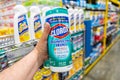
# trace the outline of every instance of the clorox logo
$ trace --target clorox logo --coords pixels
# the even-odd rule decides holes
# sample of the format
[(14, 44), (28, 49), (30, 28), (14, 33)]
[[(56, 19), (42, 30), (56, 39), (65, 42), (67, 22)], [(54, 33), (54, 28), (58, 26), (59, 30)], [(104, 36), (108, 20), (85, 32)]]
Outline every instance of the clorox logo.
[(69, 29), (65, 26), (67, 25), (62, 24), (58, 24), (53, 27), (51, 29), (50, 35), (51, 35), (57, 38), (61, 39), (65, 37), (69, 34)]

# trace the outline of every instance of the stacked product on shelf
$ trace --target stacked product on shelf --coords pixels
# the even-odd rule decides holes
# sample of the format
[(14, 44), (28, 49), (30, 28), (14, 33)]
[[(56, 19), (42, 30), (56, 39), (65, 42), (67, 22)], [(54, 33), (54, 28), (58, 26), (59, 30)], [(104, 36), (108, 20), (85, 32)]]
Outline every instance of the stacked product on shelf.
[[(105, 36), (105, 29), (107, 29), (105, 25), (105, 9), (107, 4), (105, 4), (105, 0), (99, 0), (96, 2), (98, 3), (93, 5), (91, 4), (87, 4), (85, 0), (71, 1), (67, 0), (63, 0), (63, 7), (64, 7), (68, 8), (69, 14), (70, 29), (72, 45), (72, 49), (73, 53), (72, 52), (73, 68), (69, 71), (61, 73), (53, 73), (51, 74), (56, 74), (56, 80), (59, 79), (63, 80), (66, 79), (72, 80), (79, 79), (81, 78), (81, 74), (84, 72), (83, 67), (87, 67), (82, 65), (85, 63), (87, 65), (90, 66), (90, 64), (93, 64), (99, 56), (103, 55), (104, 54), (100, 54), (105, 52), (105, 45), (104, 45), (106, 37)], [(81, 20), (84, 21), (84, 19), (82, 20), (81, 18), (85, 17), (86, 16), (85, 27), (85, 45), (85, 62), (83, 63), (84, 60), (82, 48), (81, 48), (84, 44), (81, 42), (80, 41), (84, 40), (84, 38), (79, 36), (83, 36), (82, 29), (84, 32), (84, 27), (82, 27), (81, 22), (82, 24)], [(82, 8), (86, 8), (85, 10), (87, 15), (81, 15), (83, 16), (79, 17), (77, 16), (82, 14), (78, 13), (80, 12), (78, 11), (83, 12)], [(47, 78), (44, 79), (51, 79), (55, 80), (50, 76)], [(86, 60), (89, 60), (88, 63)], [(87, 51), (88, 53), (87, 55), (86, 53)], [(80, 24), (81, 26), (77, 25)], [(80, 19), (80, 22), (78, 20)], [(39, 77), (39, 76), (40, 75), (36, 76)], [(44, 78), (44, 76), (41, 77)], [(88, 23), (87, 21), (88, 19)], [(86, 63), (87, 62), (87, 64)]]
[[(74, 15), (74, 19), (73, 26), (74, 26), (73, 33), (71, 33), (71, 37), (73, 37), (73, 45), (75, 50), (73, 50), (74, 54), (73, 59), (73, 70), (72, 70), (68, 72), (61, 73), (57, 74), (59, 73), (53, 73), (48, 67), (48, 69), (44, 68), (42, 68), (38, 71), (39, 72), (35, 74), (34, 79), (37, 80), (42, 78), (47, 79), (51, 78), (51, 76), (53, 77), (52, 78), (52, 79), (54, 78), (56, 80), (57, 80), (58, 76), (59, 76), (59, 79), (62, 74), (62, 79), (65, 78), (67, 78), (80, 71), (79, 75), (81, 72), (81, 71), (83, 64), (83, 44), (84, 46), (83, 42), (84, 34), (83, 29), (84, 31), (83, 17), (83, 13), (81, 14), (78, 13)], [(21, 36), (21, 34), (23, 31), (23, 30), (27, 31), (27, 33), (28, 35), (32, 33), (30, 32), (29, 32), (29, 24), (28, 20), (32, 18), (30, 18), (28, 17), (27, 19), (28, 14), (27, 16), (27, 11), (22, 5), (21, 8), (17, 6), (16, 8), (15, 6), (15, 9), (17, 12), (16, 11), (14, 19), (15, 23), (14, 21), (15, 24), (14, 24), (16, 28), (14, 29), (18, 30), (18, 27), (16, 26), (19, 26), (21, 27), (19, 31), (21, 32), (18, 35), (18, 31), (17, 33), (16, 31), (14, 36), (16, 37), (15, 39), (15, 43), (17, 44), (21, 43), (22, 44), (23, 42), (27, 42), (31, 40), (31, 36), (30, 38), (26, 38), (24, 34), (24, 36)], [(26, 22), (24, 23), (26, 26), (24, 29), (21, 25), (22, 23), (23, 25), (23, 20)], [(20, 20), (18, 21), (20, 22), (16, 22), (19, 17)], [(57, 78), (54, 77), (56, 76), (53, 76), (51, 75), (54, 75), (56, 74), (57, 76), (56, 75)], [(22, 13), (19, 9), (19, 8), (22, 9)], [(36, 19), (34, 20), (38, 22), (35, 17), (32, 17)], [(40, 72), (42, 74), (37, 74)], [(43, 6), (42, 6), (43, 9), (45, 7)], [(30, 16), (33, 16), (31, 13)], [(20, 24), (18, 25), (16, 24), (18, 23)], [(18, 16), (19, 11), (20, 13)], [(44, 15), (44, 13), (41, 14)], [(32, 29), (30, 29), (30, 30), (34, 30)], [(71, 29), (70, 32), (72, 32)], [(34, 13), (35, 15), (35, 10)], [(37, 19), (39, 18), (38, 16)], [(30, 21), (33, 22), (35, 21)], [(67, 74), (69, 75), (64, 75)], [(41, 8), (41, 6), (39, 7)], [(39, 12), (38, 14), (40, 14)], [(42, 21), (44, 21), (43, 19)], [(30, 36), (26, 36), (28, 37)], [(75, 48), (76, 46), (76, 50)], [(75, 73), (74, 71), (75, 69)], [(20, 16), (21, 15), (23, 16)], [(32, 28), (32, 25), (31, 26)]]
[(110, 1), (109, 3), (109, 7), (108, 16), (108, 21), (107, 34), (107, 40), (106, 45), (109, 46), (114, 40), (114, 38), (115, 40), (119, 31), (118, 27), (119, 15), (119, 7), (118, 9), (117, 5), (113, 5)]
[[(13, 8), (14, 10), (15, 5), (22, 4), (28, 6), (29, 6), (33, 3), (36, 3), (36, 1), (32, 0), (31, 1), (21, 0), (17, 1), (11, 0), (6, 0), (4, 1), (0, 1), (1, 2), (0, 5), (0, 49), (1, 47), (4, 51), (5, 50), (6, 53), (8, 58), (8, 62), (9, 64), (13, 63), (21, 58), (26, 54), (31, 51), (32, 48), (33, 50), (33, 45), (31, 45), (31, 41), (30, 40), (30, 44), (26, 43), (21, 44), (23, 45), (18, 46), (18, 41), (19, 41), (14, 34), (16, 30), (16, 28), (14, 32), (14, 21), (17, 21), (15, 20), (14, 20), (14, 16), (15, 14)], [(39, 29), (41, 30), (39, 26), (41, 24), (37, 23), (40, 21), (38, 20), (35, 21), (38, 22), (34, 24), (37, 26), (35, 32), (36, 32), (35, 36), (36, 35), (35, 37), (40, 38), (38, 35), (39, 31)], [(21, 50), (23, 49), (27, 51), (25, 52), (20, 53), (20, 49)], [(53, 3), (59, 4), (58, 2), (56, 3), (56, 1), (54, 1), (51, 3), (55, 2)], [(22, 37), (22, 42), (26, 41), (25, 40), (24, 41), (22, 36), (21, 39)], [(43, 1), (44, 5), (45, 4), (47, 3)], [(52, 2), (48, 2), (48, 4), (50, 3)], [(26, 7), (27, 9), (29, 8), (27, 7)], [(51, 5), (52, 7), (52, 4)], [(21, 29), (22, 31), (22, 28)]]
[(11, 3), (12, 2), (8, 2), (5, 4), (1, 4), (0, 7), (0, 44), (1, 42), (0, 47), (8, 46), (9, 45), (14, 44), (14, 39), (13, 41), (14, 35), (13, 37), (14, 32), (13, 27), (13, 16), (14, 12), (13, 11), (13, 7), (15, 6), (15, 2)]
[[(84, 41), (83, 43), (84, 39), (84, 33), (83, 29), (84, 31), (84, 27), (83, 20), (84, 22), (83, 14), (85, 13), (76, 13), (77, 10), (72, 8), (67, 10), (69, 11), (73, 11), (73, 13), (68, 14), (69, 18), (70, 26), (70, 30), (72, 45), (72, 53), (73, 67), (70, 71), (59, 73), (52, 72), (49, 68), (47, 70), (46, 68), (42, 68), (38, 71), (39, 72), (35, 74), (34, 79), (34, 80), (38, 80), (42, 79), (46, 80), (50, 79), (55, 80), (63, 79), (61, 80), (66, 79), (72, 79), (70, 78), (74, 75), (76, 75), (78, 79), (79, 76), (80, 78), (81, 71), (83, 67), (83, 53), (84, 43), (83, 45)], [(74, 74), (77, 72), (79, 74)], [(83, 11), (82, 9), (79, 11)], [(46, 75), (48, 74), (48, 76), (44, 76)], [(53, 75), (57, 74), (56, 75), (56, 76)], [(37, 74), (40, 73), (42, 74)], [(42, 14), (44, 14), (43, 12)], [(76, 78), (76, 77), (73, 77), (75, 78)], [(48, 73), (47, 71), (48, 70)], [(42, 71), (44, 72), (41, 72)]]
[[(115, 43), (117, 40), (118, 42), (119, 36), (118, 32), (119, 32), (118, 26), (118, 22), (119, 20), (117, 19), (119, 15), (120, 14), (116, 12), (119, 12), (119, 7), (120, 5), (118, 1), (111, 0), (111, 2), (107, 1), (102, 2), (105, 3), (105, 9), (99, 10), (101, 9), (97, 9), (97, 10), (104, 11), (104, 25), (101, 26), (103, 26), (103, 31), (99, 31), (102, 30), (102, 28), (99, 28), (98, 30), (100, 33), (102, 38), (102, 33), (103, 35), (103, 39), (102, 43), (100, 39), (99, 43), (98, 41), (96, 46), (95, 44), (95, 48), (94, 48), (90, 46), (89, 47), (90, 43), (89, 45), (84, 45), (86, 46), (85, 48), (86, 53), (85, 51), (85, 56), (86, 54), (88, 58), (85, 59), (85, 63), (86, 67), (85, 65), (86, 70), (84, 72), (85, 76), (97, 63), (97, 62), (101, 60), (101, 59), (107, 52)], [(89, 21), (89, 16), (87, 15), (86, 17), (87, 21), (85, 21), (86, 29), (87, 32), (88, 30), (87, 34), (91, 34), (91, 32), (92, 32), (92, 36), (94, 31), (95, 35), (96, 34), (96, 30), (95, 27), (93, 31), (91, 31), (90, 30), (92, 29), (88, 28), (92, 26), (91, 21)], [(91, 51), (94, 51), (92, 50), (96, 51), (96, 50), (101, 52), (98, 52), (103, 54), (100, 54), (98, 58), (97, 59), (95, 55), (95, 58), (94, 55), (93, 57), (94, 53), (90, 54)], [(91, 38), (88, 36), (85, 37), (89, 37), (84, 41), (86, 41), (85, 43), (89, 44), (87, 42), (86, 40), (89, 40), (89, 43), (94, 41), (92, 38), (91, 41), (89, 39)], [(92, 55), (93, 56), (92, 61), (90, 61), (91, 59), (90, 60), (89, 55)], [(89, 63), (90, 62), (93, 64), (89, 65)], [(111, 22), (110, 20), (112, 20), (112, 24)], [(114, 38), (113, 40), (113, 36), (114, 34)], [(104, 1), (102, 0), (101, 0), (99, 1)], [(86, 51), (87, 48), (88, 51)], [(107, 16), (110, 15), (109, 17)], [(96, 11), (95, 9), (94, 11)], [(98, 53), (97, 51), (96, 53)], [(116, 6), (117, 5), (119, 6)], [(113, 7), (110, 7), (111, 6)], [(112, 32), (109, 32), (110, 31)], [(107, 35), (108, 34), (110, 35)], [(94, 49), (91, 49), (92, 48)]]
[(8, 60), (6, 54), (6, 48), (7, 50), (9, 46), (14, 45), (14, 36), (13, 33), (14, 35), (13, 22), (13, 16), (14, 14), (13, 9), (15, 5), (15, 2), (11, 1), (13, 2), (9, 1), (5, 2), (6, 1), (1, 1), (0, 8), (0, 70), (2, 70), (8, 66)]
[[(51, 31), (49, 38), (49, 42), (51, 42), (53, 47), (53, 43), (57, 48), (54, 48), (58, 60), (52, 59), (54, 54), (49, 51), (50, 57), (39, 69), (35, 74), (33, 78), (33, 80), (80, 80), (87, 72), (90, 66), (94, 64), (95, 61), (105, 54), (107, 48), (115, 41), (118, 36), (119, 31), (118, 24), (119, 10), (118, 6), (117, 6), (110, 2), (109, 3), (105, 0), (72, 0), (59, 0), (29, 0), (31, 1), (25, 0), (21, 0), (17, 1), (11, 0), (7, 0), (5, 1), (7, 2), (3, 1), (0, 4), (0, 71), (11, 65), (31, 51), (34, 47), (34, 42), (36, 45), (36, 43), (40, 38), (42, 34), (44, 28), (44, 24), (46, 21), (49, 22), (52, 28)], [(68, 47), (66, 47), (58, 48), (61, 46), (65, 46), (65, 41), (70, 42), (72, 47), (69, 46), (70, 50), (71, 48), (72, 61), (69, 57), (69, 61), (65, 60), (61, 62), (60, 58), (64, 58), (67, 54), (62, 54), (60, 53), (68, 52)], [(54, 36), (58, 39), (51, 40), (50, 37), (54, 38), (52, 37)], [(66, 40), (62, 41), (62, 38), (66, 37), (67, 36)], [(64, 68), (68, 65), (70, 65), (70, 67), (68, 68)], [(69, 29), (65, 27), (69, 25)], [(59, 7), (60, 3), (62, 8)], [(59, 25), (56, 24), (60, 21)], [(58, 44), (54, 44), (56, 41)], [(51, 44), (49, 44), (49, 47), (51, 47)], [(67, 39), (69, 36), (70, 40)], [(108, 5), (109, 7), (106, 6)], [(71, 66), (72, 63), (72, 68)]]
[(105, 12), (105, 4), (104, 0), (99, 0), (95, 3), (97, 4), (88, 4), (88, 6), (85, 10), (85, 22), (86, 28), (84, 29), (86, 29), (85, 44), (85, 68), (86, 68), (91, 64), (100, 56), (103, 51), (104, 47), (103, 45), (104, 35), (103, 37), (104, 33), (104, 29), (105, 23), (104, 24), (105, 19), (104, 21), (105, 15), (104, 16)]
[[(67, 79), (71, 80), (81, 78), (81, 76), (83, 73), (83, 63), (84, 53), (83, 55), (84, 49), (84, 29), (85, 31), (84, 27), (85, 29), (84, 22), (84, 11), (83, 7), (87, 6), (86, 5), (86, 1), (85, 0), (75, 1), (63, 0), (63, 7), (69, 8), (68, 9), (69, 13), (70, 27), (71, 38), (72, 44), (72, 53), (73, 67), (69, 72), (68, 76), (64, 79), (66, 79), (69, 80)], [(62, 80), (64, 80), (63, 78)]]
[[(27, 40), (26, 39), (25, 37), (29, 37), (27, 35), (23, 37), (24, 36), (20, 36), (20, 37), (21, 44), (23, 41), (24, 43), (22, 44), (20, 46), (19, 38), (15, 38), (18, 37), (19, 37), (19, 36), (15, 34), (19, 34), (17, 33), (14, 33), (18, 30), (16, 28), (14, 32), (14, 24), (14, 23), (16, 24), (17, 22), (13, 22), (18, 20), (14, 20), (15, 10), (14, 8), (16, 4), (17, 5), (21, 4), (25, 5), (27, 10), (25, 11), (29, 11), (30, 6), (33, 4), (37, 4), (37, 3), (41, 4), (41, 3), (45, 5), (41, 7), (46, 7), (45, 6), (46, 2), (48, 2), (46, 3), (53, 7), (53, 5), (57, 6), (59, 3), (59, 1), (48, 1), (50, 2), (46, 1), (44, 3), (44, 1), (37, 2), (33, 0), (29, 1), (23, 0), (16, 1), (12, 0), (7, 0), (3, 1), (0, 1), (1, 2), (0, 5), (1, 3), (0, 8), (0, 49), (1, 47), (3, 51), (4, 49), (8, 59), (8, 64), (10, 65), (21, 58), (32, 50), (34, 46), (34, 41), (32, 42), (30, 41), (34, 39), (31, 36), (31, 40), (30, 38)], [(33, 22), (36, 27), (35, 28), (35, 38), (38, 38), (36, 39), (35, 40), (35, 44), (37, 40), (39, 37), (40, 39), (41, 31), (40, 33), (41, 28), (41, 24), (38, 23), (40, 22), (39, 18), (40, 20), (39, 16), (36, 16), (36, 20)], [(20, 31), (24, 30), (23, 29), (22, 24), (21, 27)], [(24, 49), (25, 51), (24, 53), (24, 50), (21, 54), (20, 51), (21, 50)], [(26, 15), (28, 15), (30, 14), (26, 12)], [(34, 15), (34, 13), (32, 14), (31, 12), (31, 15)], [(27, 41), (29, 42), (27, 44), (26, 41)], [(29, 21), (26, 22), (29, 23)], [(31, 26), (33, 26), (32, 23)], [(37, 14), (36, 12), (35, 15)], [(23, 33), (19, 33), (20, 34), (21, 34)], [(38, 6), (40, 7), (42, 6)]]

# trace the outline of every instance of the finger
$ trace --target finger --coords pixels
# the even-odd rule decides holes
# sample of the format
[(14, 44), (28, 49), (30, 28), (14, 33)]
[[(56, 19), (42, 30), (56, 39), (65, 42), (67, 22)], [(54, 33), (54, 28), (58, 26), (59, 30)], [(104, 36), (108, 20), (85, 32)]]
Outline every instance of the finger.
[(44, 30), (42, 35), (41, 40), (47, 40), (50, 30), (50, 24), (49, 23), (45, 23), (45, 25)]
[[(48, 59), (48, 55), (47, 56), (45, 56), (45, 60), (47, 60)], [(48, 54), (48, 53), (47, 53)]]

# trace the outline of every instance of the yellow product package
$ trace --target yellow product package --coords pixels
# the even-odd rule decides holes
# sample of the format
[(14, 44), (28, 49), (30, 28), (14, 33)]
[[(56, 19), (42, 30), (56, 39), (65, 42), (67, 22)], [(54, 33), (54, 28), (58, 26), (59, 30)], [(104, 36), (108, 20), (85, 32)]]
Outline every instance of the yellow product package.
[(45, 78), (49, 77), (52, 73), (50, 69), (44, 69), (46, 70), (42, 72), (43, 77)]
[(59, 78), (58, 73), (54, 73), (53, 75), (52, 73), (52, 80), (59, 80)]
[(33, 80), (42, 80), (43, 79), (42, 75), (39, 71), (37, 72), (36, 73), (33, 78)]

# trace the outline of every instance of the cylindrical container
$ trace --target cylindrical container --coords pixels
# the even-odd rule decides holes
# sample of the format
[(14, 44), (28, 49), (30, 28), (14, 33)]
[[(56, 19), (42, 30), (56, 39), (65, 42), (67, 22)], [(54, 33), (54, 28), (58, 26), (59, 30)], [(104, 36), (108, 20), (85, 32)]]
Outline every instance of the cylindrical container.
[(35, 39), (40, 39), (42, 34), (42, 27), (41, 20), (40, 11), (39, 7), (35, 6), (31, 6), (30, 9), (30, 28), (29, 26), (30, 30), (30, 36), (32, 40)]
[(75, 9), (75, 23), (74, 21), (76, 29), (75, 31), (78, 32), (79, 31), (79, 27), (80, 25), (79, 26), (80, 22), (79, 10), (77, 9)]
[(50, 24), (51, 30), (48, 37), (48, 48), (50, 63), (50, 69), (54, 72), (64, 72), (69, 71), (72, 67), (72, 63), (71, 48), (71, 44), (69, 30), (69, 24), (68, 11), (66, 9), (62, 8), (55, 8), (46, 12), (46, 22), (48, 22)]
[(15, 44), (18, 44), (29, 41), (30, 39), (29, 29), (28, 24), (28, 20), (27, 11), (25, 7), (21, 5), (16, 5), (14, 8), (15, 13), (14, 18), (14, 34)]
[(43, 7), (41, 10), (42, 14), (41, 16), (42, 26), (44, 30), (45, 19), (45, 17), (46, 11), (47, 11), (51, 9), (50, 7)]
[(83, 30), (82, 29), (82, 26), (81, 28), (82, 25), (82, 21), (83, 23), (82, 18), (83, 14), (82, 13), (82, 9), (79, 9), (79, 31)]
[(70, 28), (70, 33), (73, 34), (74, 32), (74, 16), (73, 9), (71, 8), (69, 10), (68, 8), (69, 15), (69, 19), (70, 27), (69, 30)]

